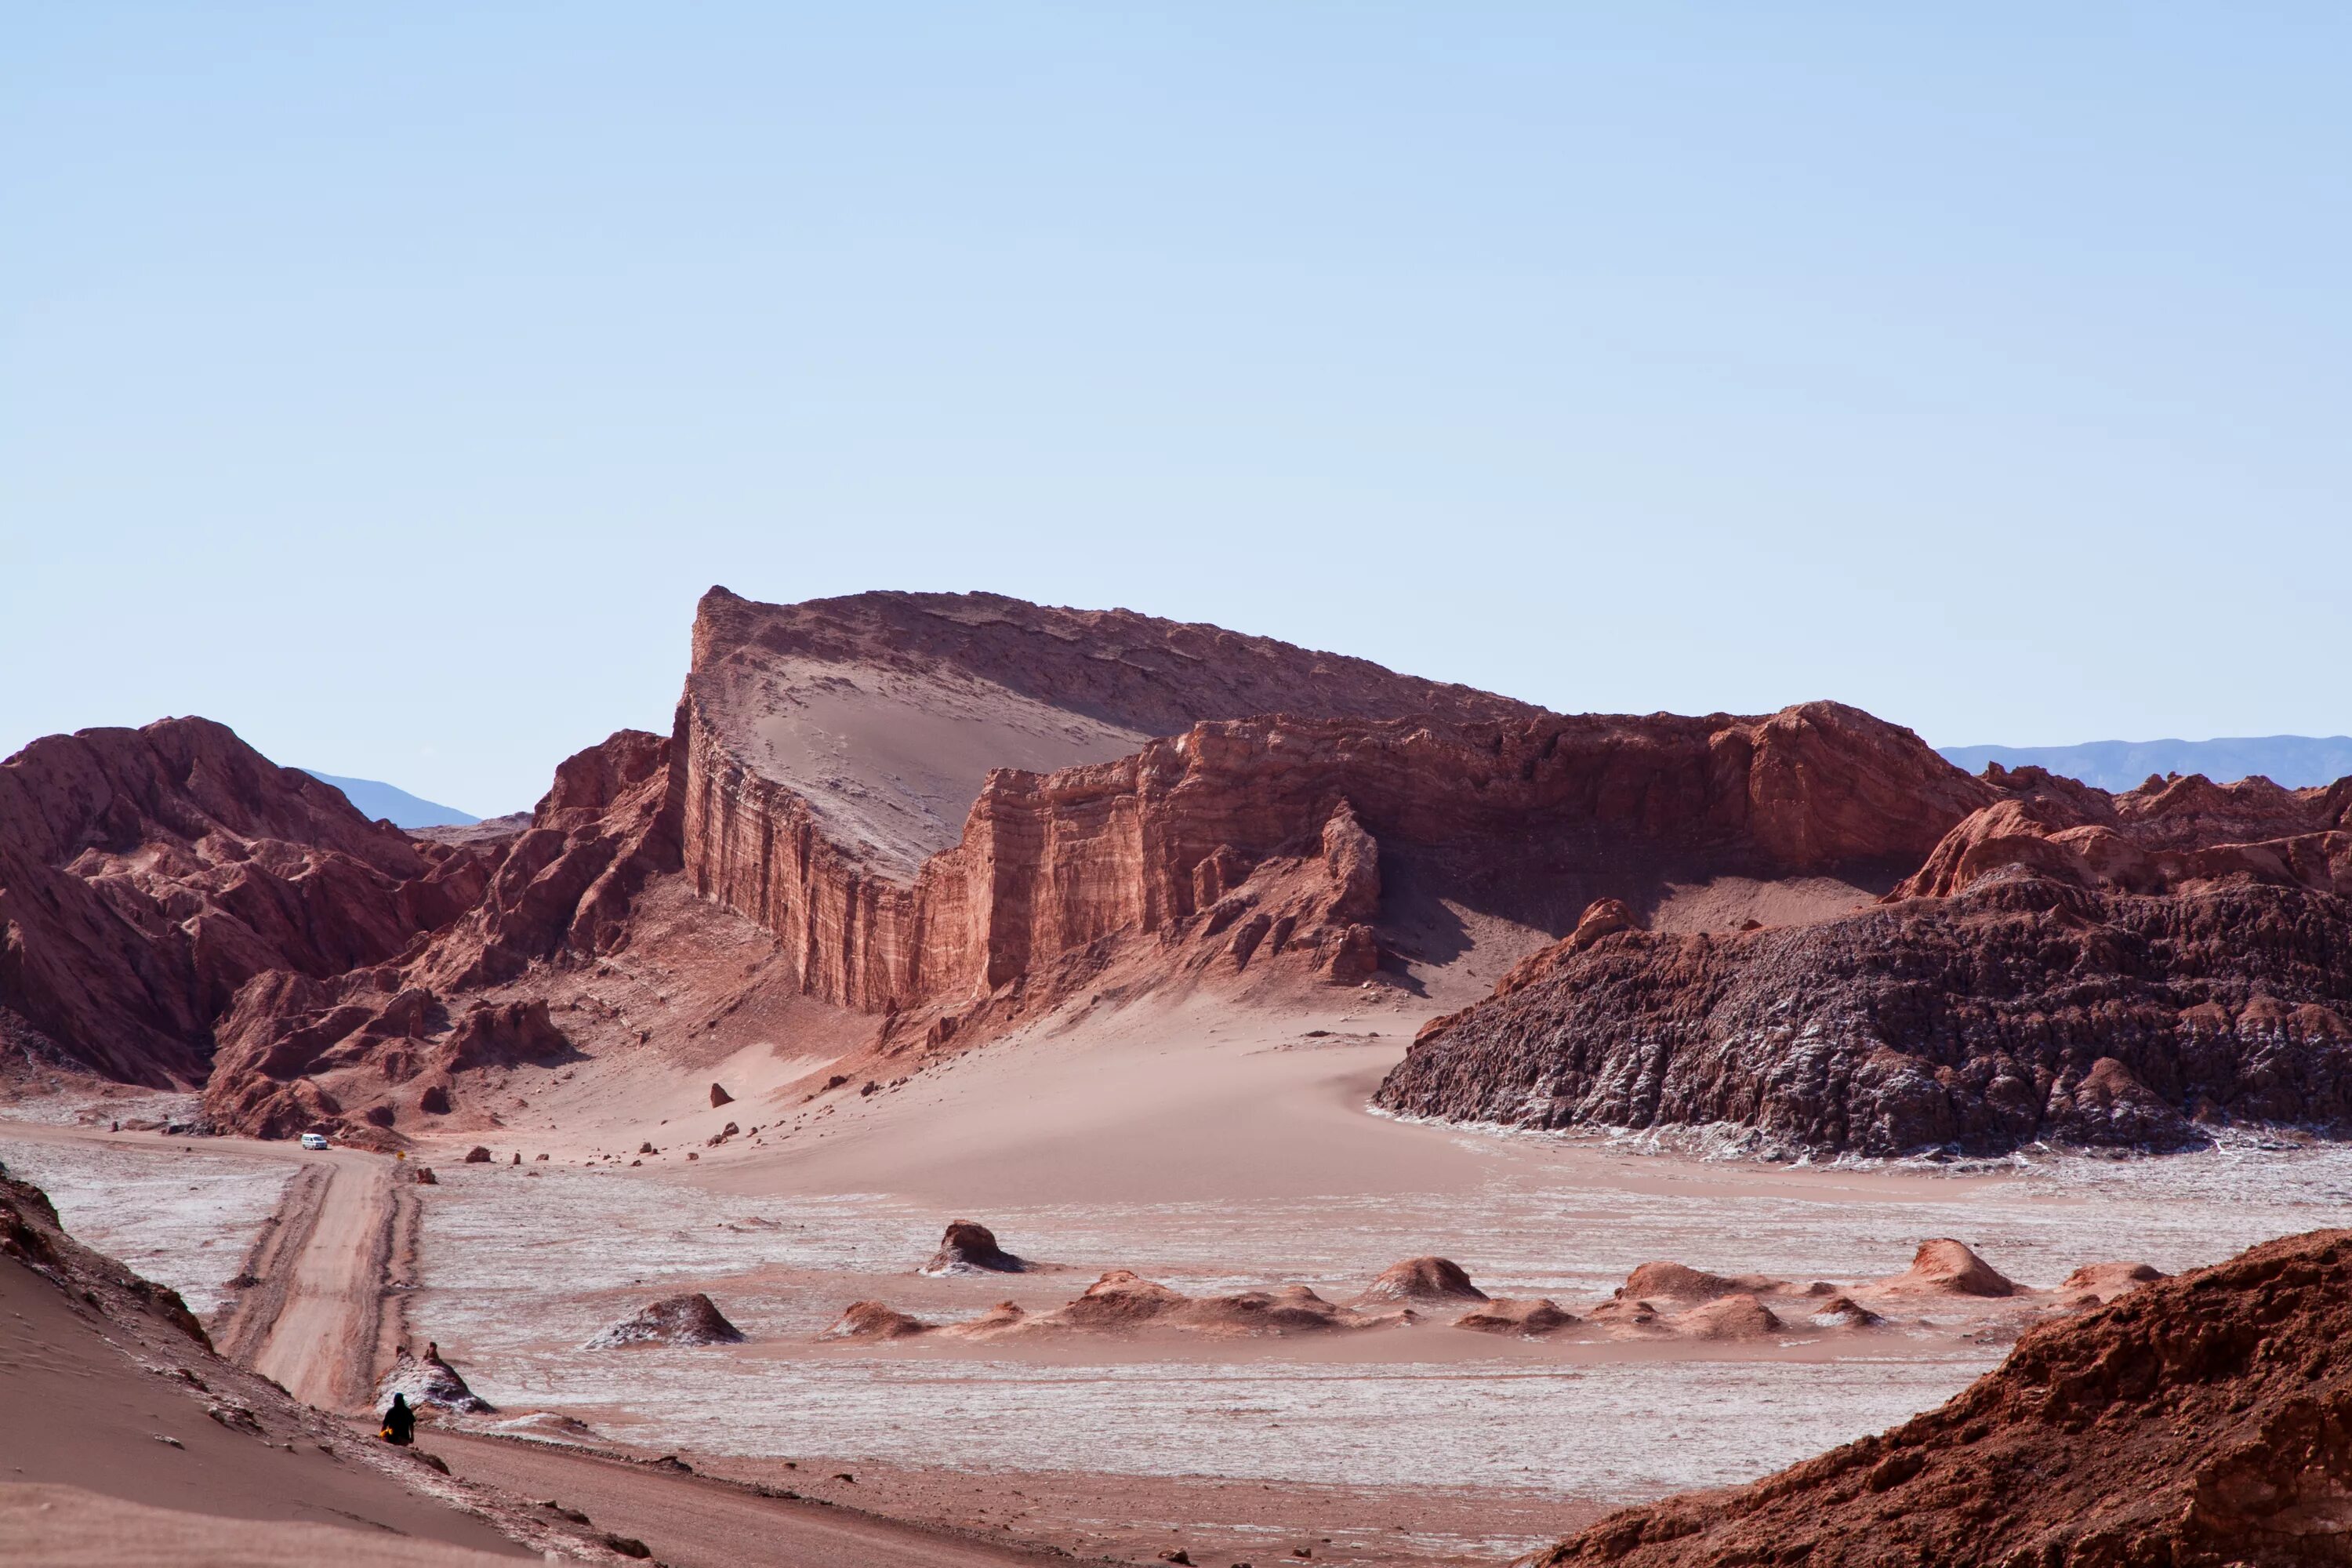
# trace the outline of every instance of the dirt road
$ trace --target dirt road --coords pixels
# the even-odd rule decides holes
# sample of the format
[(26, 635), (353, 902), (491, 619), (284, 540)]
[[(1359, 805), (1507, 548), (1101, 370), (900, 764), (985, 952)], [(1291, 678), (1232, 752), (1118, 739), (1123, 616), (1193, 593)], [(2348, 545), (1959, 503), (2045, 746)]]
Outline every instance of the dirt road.
[(277, 1268), (264, 1284), (277, 1308), (268, 1322), (245, 1325), (246, 1364), (273, 1379), (295, 1396), (323, 1409), (350, 1411), (369, 1405), (373, 1394), (373, 1364), (391, 1238), (394, 1191), (390, 1168), (379, 1156), (336, 1153), (313, 1157), (324, 1181), (306, 1180), (289, 1190), (289, 1204), (300, 1206), (287, 1215)]
[(751, 1563), (790, 1568), (1032, 1568), (1050, 1558), (813, 1502), (770, 1497), (725, 1482), (537, 1445), (436, 1430), (422, 1440), (461, 1478), (531, 1500), (554, 1501), (590, 1515), (595, 1528), (644, 1542), (656, 1559), (678, 1568), (737, 1568)]

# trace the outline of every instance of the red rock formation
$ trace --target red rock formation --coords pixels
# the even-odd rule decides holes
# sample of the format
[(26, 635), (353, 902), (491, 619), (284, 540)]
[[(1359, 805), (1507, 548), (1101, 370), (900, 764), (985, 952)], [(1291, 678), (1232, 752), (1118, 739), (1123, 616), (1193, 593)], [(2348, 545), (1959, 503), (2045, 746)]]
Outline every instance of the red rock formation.
[(2143, 1284), (2105, 1307), (2029, 1331), (2000, 1367), (1938, 1409), (1738, 1489), (1675, 1498), (1609, 1516), (1576, 1538), (1523, 1561), (1529, 1568), (1689, 1568), (1733, 1563), (1809, 1563), (1874, 1568), (1926, 1563), (1973, 1568), (2030, 1564), (2275, 1568), (2346, 1561), (2352, 1451), (2352, 1231), (2324, 1231), (2265, 1244), (2210, 1270)]
[(1921, 1243), (1909, 1268), (1902, 1274), (1876, 1283), (1873, 1289), (1889, 1295), (1948, 1296), (2004, 1299), (2017, 1294), (2021, 1288), (1992, 1268), (1963, 1243), (1952, 1238), (1935, 1238)]
[(1454, 1320), (1453, 1327), (1494, 1334), (1525, 1337), (1542, 1337), (1575, 1325), (1578, 1320), (1549, 1299), (1494, 1299)]
[(1801, 928), (1677, 936), (1624, 929), (1581, 946), (1566, 942), (1522, 966), (1489, 1003), (1432, 1022), (1380, 1090), (1380, 1104), (1404, 1113), (1533, 1126), (1746, 1127), (1761, 1150), (2000, 1152), (2038, 1141), (2168, 1149), (2203, 1142), (2202, 1126), (2231, 1121), (2352, 1130), (2352, 779), (2325, 790), (2284, 791), (2258, 779), (2225, 787), (2182, 778), (2116, 796), (2033, 769), (1991, 770), (1987, 785), (2005, 793), (1957, 825), (1882, 908)]
[[(277, 1133), (316, 1125), (387, 1142), (412, 1116), (467, 1113), (462, 1075), (487, 1061), (559, 1060), (571, 1047), (525, 982), (582, 969), (634, 941), (633, 911), (654, 881), (682, 868), (693, 890), (774, 933), (803, 994), (873, 1014), (934, 1047), (1081, 986), (1116, 956), (1166, 981), (1368, 980), (1383, 962), (1379, 929), (1391, 888), (1571, 935), (1536, 972), (1546, 976), (1643, 936), (1633, 922), (1675, 880), (1833, 873), (1887, 887), (1999, 792), (1950, 768), (1907, 732), (1830, 703), (1758, 719), (1570, 718), (1273, 642), (1124, 614), (1049, 610), (987, 597), (880, 595), (789, 607), (754, 605), (715, 589), (698, 614), (693, 667), (669, 739), (625, 731), (567, 761), (526, 826), (430, 844), (296, 805), (332, 792), (239, 750), (234, 767), (143, 763), (240, 835), (234, 847), (174, 829), (189, 808), (108, 815), (123, 788), (82, 788), (79, 835), (27, 835), (0, 889), (41, 930), (96, 931), (113, 947), (93, 961), (87, 942), (13, 941), (0, 991), (27, 1037), (58, 1016), (89, 1035), (96, 1009), (58, 975), (154, 981), (93, 1058), (118, 1072), (179, 1042), (173, 1070), (193, 1079), (217, 1047), (206, 1106), (219, 1125)], [(115, 922), (51, 913), (60, 899), (97, 909), (194, 844), (202, 853)], [(299, 853), (254, 848), (272, 823), (308, 836)], [(64, 840), (116, 857), (63, 870)], [(2093, 1100), (2128, 1102), (2127, 1087), (2099, 1080)]]
[(1744, 1292), (1715, 1298), (1669, 1319), (1669, 1326), (1675, 1332), (1691, 1338), (1713, 1341), (1747, 1341), (1782, 1331), (1786, 1325), (1755, 1295)]
[(1360, 1300), (1414, 1303), (1489, 1300), (1487, 1294), (1476, 1287), (1460, 1265), (1448, 1258), (1432, 1256), (1406, 1259), (1381, 1271)]
[(947, 1226), (940, 1247), (920, 1271), (931, 1276), (981, 1272), (1023, 1272), (1030, 1267), (1027, 1261), (1003, 1249), (989, 1227), (969, 1220), (955, 1220)]
[[(1118, 758), (1043, 773), (997, 770), (978, 785), (960, 839), (918, 860), (920, 840), (883, 824), (870, 800), (813, 786), (763, 734), (761, 700), (790, 705), (813, 646), (803, 616), (715, 595), (705, 601), (681, 721), (684, 858), (697, 890), (779, 933), (811, 994), (871, 1013), (984, 996), (1059, 955), (1119, 932), (1193, 934), (1183, 922), (1239, 927), (1228, 942), (1238, 967), (1267, 939), (1279, 952), (1300, 941), (1329, 978), (1362, 978), (1378, 958), (1372, 930), (1383, 857), (1411, 867), (1437, 889), (1555, 929), (1596, 896), (1652, 901), (1669, 877), (1767, 876), (1861, 868), (1890, 883), (1993, 792), (1943, 763), (1909, 733), (1834, 704), (1811, 704), (1765, 719), (1566, 718), (1357, 668), (1347, 681), (1315, 686), (1300, 674), (1323, 657), (1251, 642), (1244, 679), (1181, 662), (1138, 683), (1119, 658), (1061, 641), (1079, 634), (1045, 611), (1023, 622), (992, 603), (978, 624), (1024, 650), (1053, 649), (1043, 678), (992, 645), (985, 671), (1034, 695), (1076, 688), (1072, 710), (1129, 724), (1207, 719)], [(1232, 901), (1269, 859), (1307, 859), (1319, 838), (1329, 890), (1312, 911)], [(1291, 717), (1231, 718), (1237, 700), (1289, 709)], [(975, 636), (952, 614), (941, 637)], [(824, 607), (830, 631), (846, 601)]]
[(1673, 1261), (1651, 1261), (1636, 1267), (1614, 1293), (1619, 1299), (1703, 1301), (1739, 1293), (1767, 1293), (1784, 1288), (1786, 1282), (1752, 1276), (1731, 1278), (1715, 1275)]
[(283, 969), (260, 973), (242, 986), (216, 1029), (217, 1051), (205, 1095), (205, 1113), (216, 1125), (257, 1136), (281, 1137), (320, 1127), (359, 1142), (394, 1143), (402, 1113), (446, 1115), (453, 1110), (458, 1074), (486, 1067), (565, 1061), (578, 1054), (541, 996), (488, 1003), (466, 994), (555, 959), (582, 963), (626, 944), (630, 905), (650, 878), (678, 866), (667, 740), (625, 730), (561, 764), (553, 784), (466, 913), (397, 959), (321, 979)]
[(213, 1023), (248, 980), (275, 970), (319, 980), (399, 955), (421, 933), (447, 924), (478, 899), (487, 879), (488, 861), (471, 850), (417, 845), (386, 824), (367, 822), (333, 786), (269, 763), (225, 727), (201, 719), (170, 719), (136, 730), (93, 730), (40, 740), (0, 763), (0, 1036), (61, 1055), (118, 1079), (155, 1085), (200, 1083), (208, 1068)]
[(911, 1337), (931, 1331), (934, 1326), (874, 1300), (863, 1300), (852, 1303), (825, 1331), (825, 1338), (841, 1339), (894, 1340)]

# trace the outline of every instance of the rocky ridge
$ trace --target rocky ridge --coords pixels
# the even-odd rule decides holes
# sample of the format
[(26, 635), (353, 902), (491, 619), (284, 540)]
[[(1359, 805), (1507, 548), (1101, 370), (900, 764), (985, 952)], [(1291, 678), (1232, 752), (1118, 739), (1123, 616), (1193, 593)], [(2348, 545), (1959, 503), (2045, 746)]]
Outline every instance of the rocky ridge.
[(2168, 1150), (2197, 1144), (2231, 1122), (2352, 1131), (2352, 784), (2289, 792), (2263, 781), (2157, 780), (2118, 797), (2033, 770), (1992, 769), (1982, 782), (2000, 795), (1958, 822), (1878, 908), (1803, 927), (1675, 935), (1638, 930), (1622, 910), (1592, 910), (1577, 934), (1519, 966), (1485, 1004), (1431, 1022), (1378, 1093), (1380, 1105), (1407, 1114), (1528, 1127), (1736, 1128), (1762, 1151), (2000, 1153), (2038, 1142)]
[(2352, 1559), (2352, 1235), (2336, 1229), (2267, 1243), (2209, 1270), (2142, 1283), (2111, 1304), (2029, 1331), (2000, 1366), (1940, 1408), (1737, 1490), (1676, 1498), (1610, 1516), (1573, 1540), (1524, 1560), (1522, 1568), (1610, 1563), (1626, 1568), (1686, 1568), (1731, 1563), (1828, 1562), (1864, 1568), (1932, 1563), (1958, 1568), (2118, 1568), (2144, 1564), (2272, 1568)]
[(0, 763), (0, 1040), (128, 1082), (171, 1088), (202, 1083), (211, 1058), (212, 1025), (249, 981), (272, 973), (320, 981), (398, 956), (424, 934), (448, 925), (480, 899), (491, 865), (472, 850), (415, 842), (386, 823), (369, 823), (333, 787), (296, 769), (278, 767), (216, 722), (192, 718), (42, 738)]

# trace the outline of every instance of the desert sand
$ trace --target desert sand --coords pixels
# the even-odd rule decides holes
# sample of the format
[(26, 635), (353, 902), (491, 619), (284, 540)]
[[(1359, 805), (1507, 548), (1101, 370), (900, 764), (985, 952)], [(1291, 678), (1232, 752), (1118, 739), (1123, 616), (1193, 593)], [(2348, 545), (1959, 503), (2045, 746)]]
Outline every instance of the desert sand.
[[(1149, 1559), (1178, 1541), (1198, 1560), (1244, 1561), (1297, 1535), (1328, 1562), (1488, 1562), (1575, 1530), (1606, 1505), (1743, 1479), (1933, 1405), (1993, 1363), (2022, 1326), (2065, 1309), (2067, 1277), (2119, 1254), (2170, 1272), (2299, 1224), (2339, 1179), (2334, 1152), (2247, 1150), (2139, 1167), (2070, 1158), (1953, 1169), (1861, 1163), (1821, 1170), (1697, 1160), (1622, 1141), (1497, 1135), (1370, 1115), (1365, 1100), (1430, 1003), (1356, 990), (1276, 1013), (1164, 1001), (1073, 1007), (1027, 1031), (871, 1094), (809, 1095), (814, 1031), (730, 1017), (655, 1079), (645, 1059), (515, 1069), (510, 1088), (549, 1123), (482, 1133), (494, 1159), (466, 1165), (469, 1131), (409, 1158), (16, 1122), (0, 1134), (0, 1158), (52, 1182), (69, 1224), (143, 1252), (150, 1271), (217, 1288), (261, 1227), (250, 1198), (174, 1258), (108, 1205), (109, 1183), (173, 1161), (241, 1162), (286, 1182), (285, 1229), (327, 1208), (295, 1174), (348, 1183), (364, 1217), (327, 1226), (284, 1261), (287, 1313), (318, 1311), (347, 1351), (379, 1333), (430, 1339), (498, 1412), (464, 1423), (485, 1436), (441, 1451), (491, 1476), (563, 1447), (495, 1441), (499, 1425), (623, 1458), (683, 1454), (696, 1470), (1018, 1543)], [(937, 1326), (985, 1319), (1002, 1301), (1048, 1315), (1118, 1268), (1198, 1299), (1307, 1287), (1331, 1303), (1354, 1302), (1392, 1265), (1432, 1255), (1455, 1260), (1498, 1305), (1548, 1299), (1571, 1323), (1452, 1326), (1475, 1302), (1383, 1333), (1239, 1335), (1181, 1331), (830, 1341), (824, 1331), (865, 1300)], [(700, 1290), (747, 1336), (743, 1345), (583, 1347), (654, 1300)], [(414, 1279), (386, 1330), (351, 1287), (351, 1258), (400, 1256), (383, 1200), (404, 1191), (416, 1205)], [(1681, 1321), (1710, 1303), (1660, 1292), (1653, 1322), (1602, 1311), (1644, 1267), (1667, 1262), (1738, 1288), (1726, 1324)], [(1920, 1243), (1950, 1237), (2025, 1290), (2011, 1298), (1935, 1289), (1951, 1259), (1914, 1270)], [(979, 1220), (1024, 1270), (927, 1273), (950, 1221)], [(361, 1407), (332, 1390), (336, 1356), (312, 1356), (308, 1387), (338, 1408)], [(435, 1168), (436, 1186), (398, 1185), (403, 1165)]]

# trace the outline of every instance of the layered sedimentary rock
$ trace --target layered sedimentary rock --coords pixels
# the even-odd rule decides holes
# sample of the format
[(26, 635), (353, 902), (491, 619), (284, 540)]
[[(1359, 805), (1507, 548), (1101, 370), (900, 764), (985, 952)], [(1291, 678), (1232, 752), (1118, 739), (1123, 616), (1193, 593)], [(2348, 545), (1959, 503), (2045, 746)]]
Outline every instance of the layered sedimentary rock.
[(1607, 1563), (1630, 1568), (1679, 1568), (1731, 1563), (1835, 1563), (1859, 1568), (1931, 1563), (1958, 1568), (2018, 1564), (2284, 1565), (2347, 1562), (2352, 1519), (2352, 1234), (2339, 1229), (2268, 1243), (2217, 1267), (2175, 1279), (2144, 1281), (2109, 1305), (2028, 1331), (2003, 1364), (1942, 1407), (1740, 1489), (1674, 1499), (1612, 1515), (1574, 1539), (1524, 1561), (1532, 1568)]
[(213, 1024), (242, 985), (269, 971), (321, 979), (397, 956), (422, 933), (445, 926), (477, 901), (488, 881), (488, 860), (470, 849), (415, 843), (388, 824), (368, 822), (331, 785), (265, 759), (224, 726), (201, 719), (167, 719), (137, 730), (92, 730), (40, 740), (0, 763), (0, 1037), (73, 1060), (118, 1079), (158, 1086), (202, 1082), (207, 1068)]
[(2165, 1149), (2202, 1141), (2206, 1127), (2233, 1121), (2352, 1128), (2352, 783), (2293, 793), (2256, 779), (2224, 788), (2199, 779), (2158, 781), (2116, 797), (2032, 769), (1986, 778), (1999, 796), (1958, 823), (1880, 908), (1801, 928), (1671, 936), (1616, 922), (1590, 942), (1572, 939), (1521, 966), (1488, 1003), (1433, 1022), (1380, 1090), (1380, 1103), (1400, 1112), (1541, 1128), (1737, 1125), (1769, 1147), (1888, 1154), (1936, 1149), (1999, 1153), (2037, 1141)]
[[(1486, 717), (1458, 697), (1442, 718), (1265, 716), (1200, 722), (1117, 759), (1041, 773), (998, 769), (979, 786), (959, 839), (914, 866), (872, 841), (840, 837), (845, 812), (769, 767), (745, 740), (741, 603), (706, 603), (677, 741), (685, 754), (682, 852), (697, 891), (777, 931), (812, 995), (870, 1012), (888, 1012), (929, 1000), (984, 996), (1047, 959), (1120, 931), (1177, 931), (1197, 918), (1212, 923), (1255, 869), (1275, 858), (1310, 859), (1318, 845), (1334, 890), (1311, 931), (1319, 963), (1335, 976), (1365, 972), (1383, 866), (1399, 867), (1443, 896), (1558, 930), (1602, 894), (1651, 903), (1671, 879), (1853, 871), (1887, 886), (1995, 792), (1953, 770), (1908, 732), (1835, 704), (1813, 703), (1763, 719), (1564, 717), (1517, 708)], [(1231, 912), (1282, 952), (1302, 927), (1276, 937), (1283, 914), (1244, 906)], [(1428, 701), (1428, 690), (1399, 681), (1395, 699)]]

